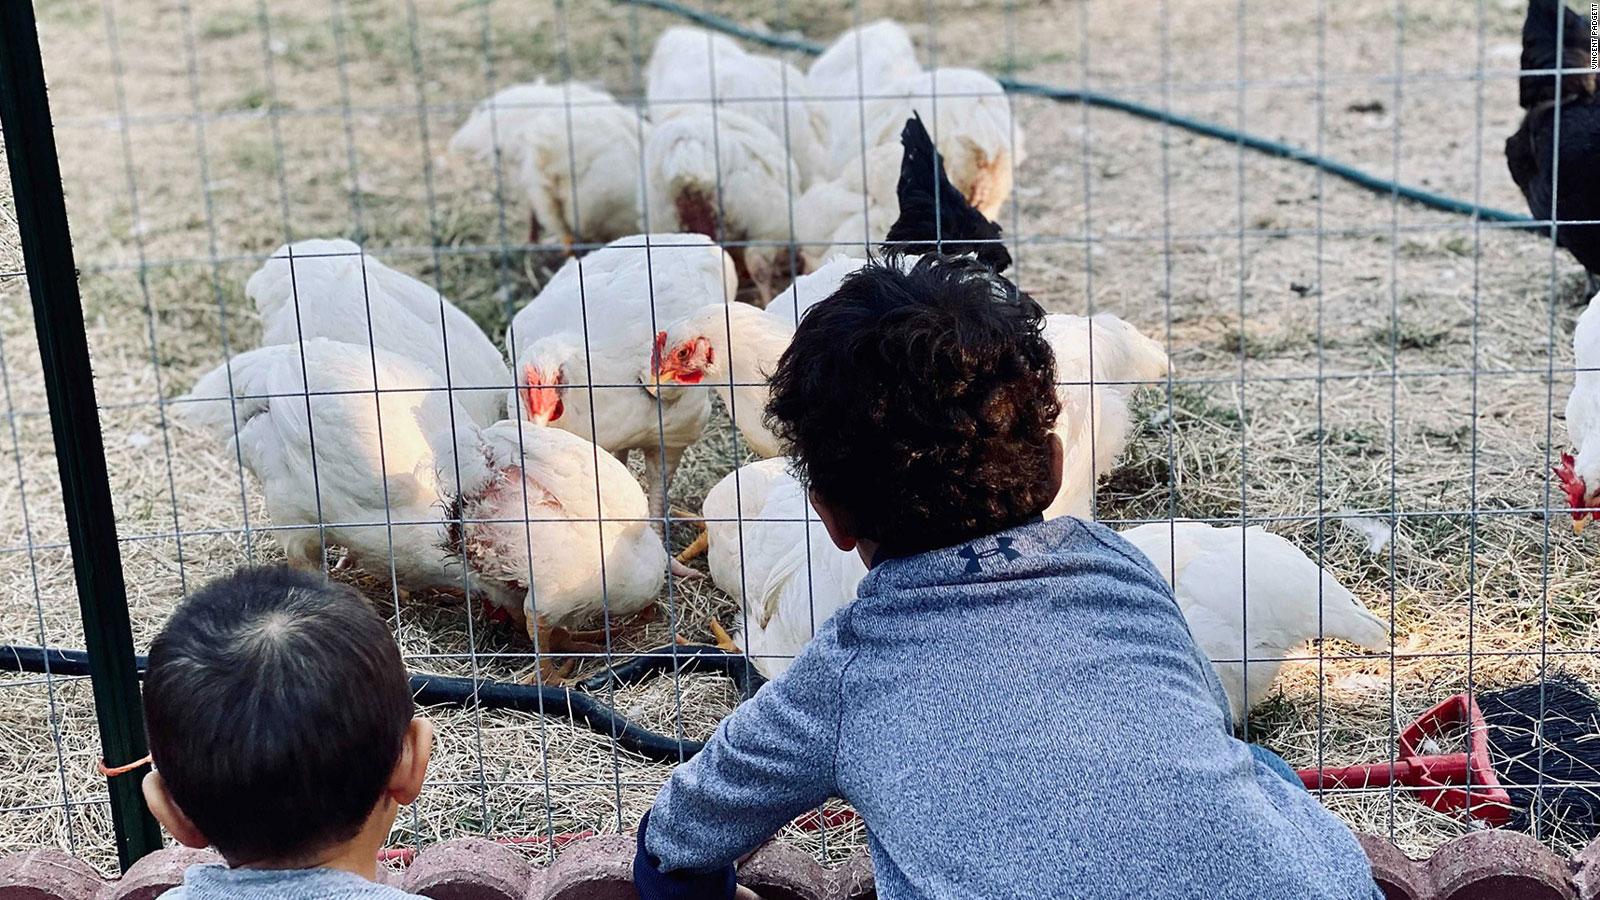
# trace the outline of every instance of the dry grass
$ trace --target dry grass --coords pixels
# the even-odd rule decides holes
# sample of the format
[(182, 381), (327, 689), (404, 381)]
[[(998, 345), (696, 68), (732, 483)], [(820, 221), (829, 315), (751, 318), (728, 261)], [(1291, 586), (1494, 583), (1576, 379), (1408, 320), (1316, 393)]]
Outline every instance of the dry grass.
[[(1378, 761), (1390, 751), (1394, 729), (1466, 680), (1497, 685), (1535, 676), (1545, 660), (1595, 678), (1597, 577), (1560, 516), (1545, 522), (1547, 460), (1559, 451), (1579, 274), (1540, 241), (1388, 201), (1311, 171), (1117, 114), (1018, 98), (1031, 149), (1006, 224), (1019, 239), (1017, 280), (1055, 311), (1111, 310), (1170, 342), (1180, 385), (1140, 400), (1143, 426), (1099, 497), (1101, 518), (1260, 517), (1325, 563), (1394, 626), (1394, 658), (1316, 657), (1287, 667), (1277, 695), (1253, 715), (1249, 733), (1300, 763)], [(433, 280), (495, 334), (545, 275), (541, 259), (462, 249), (515, 243), (527, 213), (520, 197), (499, 205), (489, 174), (443, 155), (444, 140), (470, 104), (496, 85), (566, 72), (635, 95), (634, 61), (668, 19), (609, 3), (523, 4), (417, 0), (414, 30), (405, 5), (349, 0), (337, 30), (323, 4), (273, 0), (264, 37), (256, 5), (230, 0), (108, 2), (118, 39), (128, 120), (126, 154), (104, 8), (93, 0), (40, 3), (46, 51), (138, 642), (143, 647), (184, 591), (245, 561), (276, 559), (258, 489), (224, 450), (165, 422), (160, 404), (256, 334), (241, 285), (260, 257), (288, 237), (359, 235), (379, 258)], [(1251, 3), (1239, 60), (1233, 6), (1173, 2), (1169, 70), (1173, 109), (1310, 147), (1318, 144), (1317, 76), (1328, 79), (1320, 139), (1329, 155), (1405, 180), (1513, 210), (1521, 204), (1502, 166), (1500, 142), (1515, 127), (1514, 76), (1521, 3), (1490, 3), (1483, 82), (1441, 79), (1478, 69), (1474, 13), (1447, 0), (1407, 3), (1399, 63), (1408, 79), (1395, 101), (1396, 27), (1392, 6), (1372, 0), (1330, 6), (1323, 69), (1310, 8)], [(433, 710), (441, 735), (432, 784), (394, 837), (405, 844), (467, 833), (523, 834), (628, 827), (644, 810), (669, 768), (622, 755), (589, 731), (525, 714)], [(861, 4), (862, 20), (888, 14), (913, 24), (942, 62), (1008, 68), (1032, 80), (1091, 85), (1159, 103), (1162, 66), (1158, 22), (1109, 2), (936, 4), (894, 0)], [(82, 646), (44, 400), (22, 278), (0, 278), (0, 324), (15, 432), (0, 431), (11, 488), (0, 496), (0, 636), (5, 642)], [(5, 685), (0, 718), (0, 846), (67, 845), (105, 865), (112, 859), (87, 685), (18, 678)], [(396, 604), (373, 584), (415, 669), (510, 679), (529, 671), (525, 641), (443, 598)], [(644, 721), (703, 735), (735, 700), (723, 681), (689, 676), (627, 691), (617, 701)], [(1420, 853), (1468, 827), (1389, 794), (1329, 801), (1348, 820)], [(736, 2), (715, 7), (737, 18), (824, 37), (851, 23), (851, 5)], [(733, 462), (725, 426), (692, 453), (674, 492), (690, 508)], [(676, 583), (668, 599), (691, 638), (730, 602), (705, 586)], [(1328, 516), (1347, 509), (1399, 521), (1393, 546), (1379, 555)], [(857, 827), (787, 837), (831, 858), (863, 845)], [(659, 645), (670, 635), (666, 622), (619, 639), (620, 651)], [(13, 221), (0, 218), (0, 273), (17, 268)]]

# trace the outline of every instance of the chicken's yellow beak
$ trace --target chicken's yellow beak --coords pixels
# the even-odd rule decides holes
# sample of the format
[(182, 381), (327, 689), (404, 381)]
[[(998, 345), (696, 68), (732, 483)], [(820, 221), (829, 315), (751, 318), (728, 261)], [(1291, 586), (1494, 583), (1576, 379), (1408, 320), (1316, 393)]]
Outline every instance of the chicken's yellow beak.
[(659, 397), (661, 388), (667, 386), (674, 386), (681, 383), (673, 371), (668, 370), (657, 373), (646, 373), (641, 380), (642, 386), (653, 397)]
[(1573, 520), (1573, 531), (1575, 535), (1581, 535), (1590, 520), (1587, 516), (1583, 518), (1578, 518)]

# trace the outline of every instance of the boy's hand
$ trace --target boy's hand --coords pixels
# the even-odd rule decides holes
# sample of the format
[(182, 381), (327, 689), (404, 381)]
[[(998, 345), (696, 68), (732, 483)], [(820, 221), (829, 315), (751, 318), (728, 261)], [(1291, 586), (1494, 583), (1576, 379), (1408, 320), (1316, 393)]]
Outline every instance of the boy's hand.
[(747, 888), (742, 886), (736, 886), (735, 892), (734, 896), (736, 900), (763, 900), (759, 895)]

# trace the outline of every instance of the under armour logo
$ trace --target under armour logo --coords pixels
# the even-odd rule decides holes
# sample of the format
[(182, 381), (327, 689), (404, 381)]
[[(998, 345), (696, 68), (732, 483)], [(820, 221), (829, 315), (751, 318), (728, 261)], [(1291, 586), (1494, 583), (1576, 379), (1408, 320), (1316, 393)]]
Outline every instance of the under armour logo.
[(970, 544), (965, 546), (958, 551), (959, 555), (967, 560), (964, 574), (971, 574), (980, 572), (982, 568), (980, 560), (995, 556), (1000, 556), (1009, 561), (1019, 558), (1021, 554), (1012, 548), (1013, 539), (1009, 537), (998, 537), (996, 541), (996, 545), (994, 549), (979, 552)]

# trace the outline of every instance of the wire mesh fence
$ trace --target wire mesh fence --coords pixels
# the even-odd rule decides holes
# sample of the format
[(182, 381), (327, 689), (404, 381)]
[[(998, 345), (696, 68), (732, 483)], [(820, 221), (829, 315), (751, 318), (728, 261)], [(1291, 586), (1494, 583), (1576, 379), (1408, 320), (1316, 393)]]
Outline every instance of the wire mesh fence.
[[(137, 647), (144, 648), (183, 594), (238, 565), (291, 558), (355, 584), (385, 610), (412, 672), (504, 683), (581, 680), (650, 654), (679, 662), (675, 638), (712, 642), (712, 621), (731, 628), (761, 671), (777, 672), (785, 654), (751, 645), (767, 625), (756, 599), (787, 551), (780, 623), (804, 637), (854, 586), (798, 494), (767, 491), (759, 444), (757, 345), (736, 340), (735, 320), (776, 294), (766, 313), (802, 312), (789, 278), (876, 245), (895, 216), (872, 187), (900, 170), (900, 114), (887, 140), (867, 128), (893, 89), (859, 83), (826, 97), (806, 75), (816, 48), (887, 16), (915, 41), (901, 78), (926, 78), (915, 107), (955, 173), (964, 160), (945, 138), (974, 132), (992, 80), (971, 88), (960, 69), (1005, 79), (1003, 140), (972, 176), (1015, 264), (1006, 274), (1054, 314), (1115, 314), (1165, 350), (1171, 372), (1125, 379), (1103, 375), (1084, 330), (1080, 378), (1062, 380), (1088, 422), (1126, 418), (1083, 433), (1086, 508), (1160, 559), (1184, 539), (1173, 519), (1219, 526), (1238, 584), (1175, 586), (1189, 604), (1220, 591), (1238, 604), (1231, 653), (1206, 648), (1222, 668), (1249, 657), (1239, 731), (1303, 767), (1391, 760), (1404, 725), (1447, 695), (1566, 674), (1597, 678), (1596, 575), (1553, 470), (1570, 445), (1561, 411), (1576, 375), (1570, 331), (1592, 289), (1537, 219), (1505, 171), (1503, 140), (1517, 129), (1523, 3), (1363, 2), (1309, 7), (1172, 2), (1133, 12), (1115, 3), (905, 2), (535, 3), (64, 0), (38, 6)], [(537, 701), (526, 710), (432, 707), (440, 739), (428, 788), (397, 825), (393, 845), (412, 848), (462, 833), (522, 837), (543, 855), (570, 835), (632, 828), (671, 769)], [(0, 635), (8, 645), (83, 646), (43, 389), (11, 221), (0, 221), (0, 357), (13, 485), (0, 502)], [(59, 845), (106, 862), (112, 849), (91, 696), (82, 677), (10, 674), (0, 684), (0, 830), (6, 846)], [(579, 690), (663, 737), (702, 740), (741, 697), (733, 680), (672, 666), (636, 683), (580, 682)], [(1420, 852), (1472, 827), (1395, 788), (1329, 790), (1322, 799), (1355, 827)], [(680, 348), (677, 325), (728, 289), (720, 253), (659, 236), (604, 246), (624, 234), (693, 231), (701, 213), (729, 257), (738, 295), (704, 338), (734, 355), (719, 374), (654, 381)], [(1317, 602), (1346, 589), (1389, 630), (1367, 650), (1338, 640), (1244, 644), (1250, 618), (1311, 596), (1308, 638), (1325, 630)], [(792, 825), (783, 836), (831, 859), (864, 845), (861, 823), (827, 814)], [(528, 464), (554, 456), (582, 473), (568, 485), (476, 472), (495, 451)], [(554, 634), (537, 626), (572, 571), (574, 628), (602, 628), (549, 659)], [(286, 417), (299, 455), (269, 467), (245, 429), (261, 414)], [(668, 559), (697, 537), (699, 519), (711, 537), (710, 578), (668, 573)], [(695, 143), (707, 164), (695, 195), (666, 176), (668, 150)], [(1577, 834), (1539, 824), (1536, 836), (1560, 845)], [(673, 49), (661, 39), (686, 24), (702, 29)], [(1255, 525), (1288, 542), (1242, 536)], [(1305, 559), (1310, 581), (1283, 575)]]

